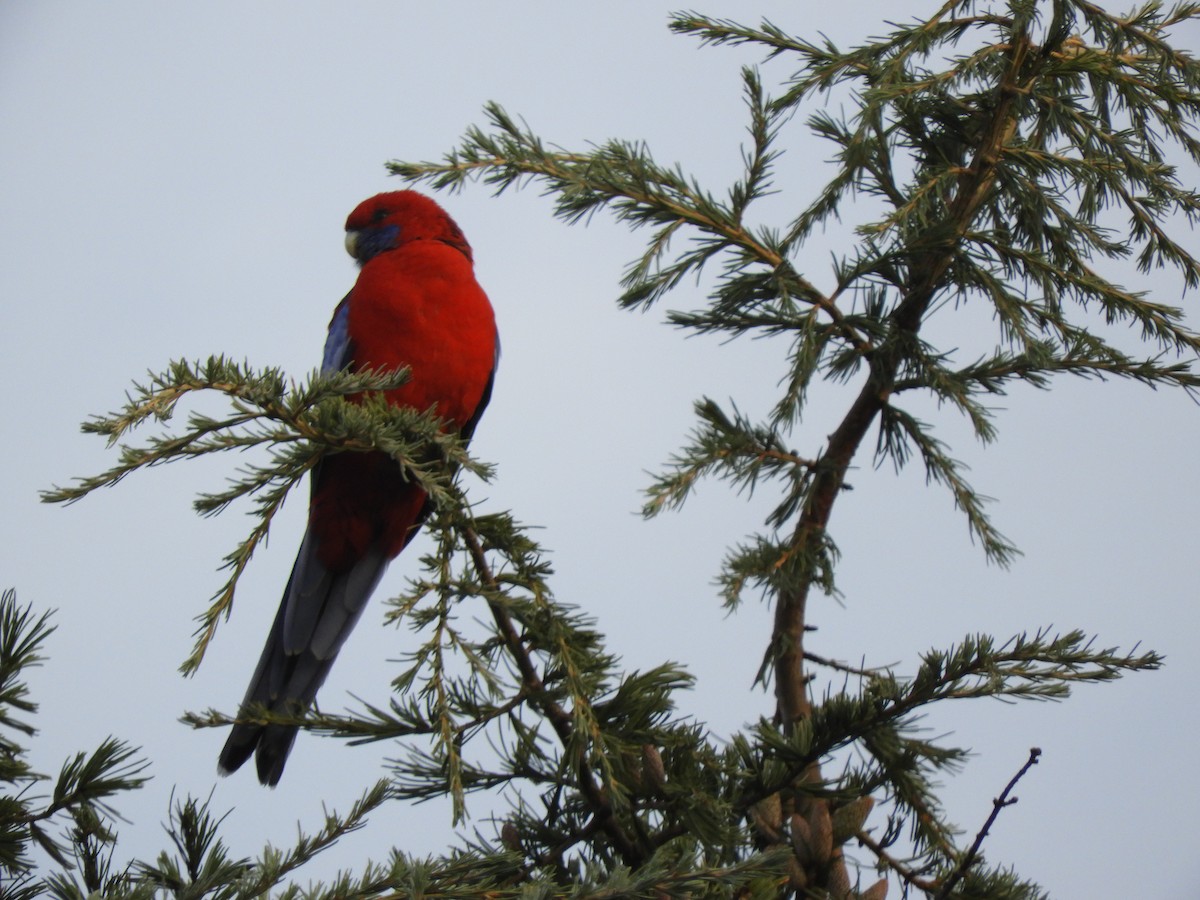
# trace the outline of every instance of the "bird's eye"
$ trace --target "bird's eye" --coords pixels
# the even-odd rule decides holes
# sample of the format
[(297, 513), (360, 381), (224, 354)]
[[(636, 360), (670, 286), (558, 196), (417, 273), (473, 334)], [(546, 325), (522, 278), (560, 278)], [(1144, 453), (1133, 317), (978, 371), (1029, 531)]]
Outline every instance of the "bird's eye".
[(372, 213), (371, 220), (371, 224), (377, 224), (381, 222), (390, 215), (390, 211), (385, 208), (378, 208)]

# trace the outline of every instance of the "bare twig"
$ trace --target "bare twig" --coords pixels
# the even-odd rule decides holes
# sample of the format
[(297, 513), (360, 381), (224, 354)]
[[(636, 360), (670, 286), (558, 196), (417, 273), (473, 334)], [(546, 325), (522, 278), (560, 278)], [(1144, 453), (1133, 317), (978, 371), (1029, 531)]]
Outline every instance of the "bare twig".
[(805, 650), (804, 659), (822, 666), (846, 673), (863, 677), (872, 677), (878, 675), (884, 668), (860, 668)]
[(1018, 798), (1009, 796), (1020, 780), (1032, 766), (1038, 763), (1042, 752), (1040, 748), (1035, 747), (1030, 749), (1027, 761), (1008, 783), (998, 798), (993, 800), (993, 809), (967, 852), (934, 896), (935, 900), (943, 900), (949, 896), (952, 889), (974, 863), (982, 845), (1001, 810), (1018, 802)]

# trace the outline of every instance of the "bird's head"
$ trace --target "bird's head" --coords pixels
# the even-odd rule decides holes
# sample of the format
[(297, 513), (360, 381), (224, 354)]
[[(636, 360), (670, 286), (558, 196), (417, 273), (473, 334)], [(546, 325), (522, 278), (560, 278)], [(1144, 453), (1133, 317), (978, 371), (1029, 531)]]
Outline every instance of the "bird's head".
[(422, 240), (440, 241), (457, 249), (471, 260), (472, 254), (470, 247), (458, 226), (435, 201), (417, 192), (405, 190), (378, 194), (364, 201), (351, 213), (346, 222), (346, 249), (362, 266), (377, 255), (413, 241)]

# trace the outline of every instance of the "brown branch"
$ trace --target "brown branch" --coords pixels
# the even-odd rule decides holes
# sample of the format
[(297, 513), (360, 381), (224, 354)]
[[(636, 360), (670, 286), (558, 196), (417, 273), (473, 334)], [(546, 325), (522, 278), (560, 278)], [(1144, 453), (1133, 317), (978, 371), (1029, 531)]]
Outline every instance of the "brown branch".
[(936, 882), (922, 877), (918, 874), (918, 870), (912, 868), (887, 852), (883, 845), (876, 841), (866, 831), (861, 831), (855, 836), (860, 844), (866, 847), (889, 869), (897, 874), (905, 883), (926, 893), (932, 893), (938, 887)]
[[(559, 702), (549, 695), (528, 649), (522, 640), (512, 617), (504, 605), (490, 598), (487, 603), (498, 631), (521, 677), (522, 689), (547, 718), (564, 748), (569, 747), (574, 736), (573, 717)], [(647, 852), (635, 844), (617, 820), (613, 806), (596, 782), (592, 768), (581, 750), (578, 765), (580, 790), (592, 812), (593, 820), (585, 831), (595, 827), (602, 830), (625, 864), (634, 870), (646, 859)], [(500, 587), (491, 569), (477, 533), (468, 524), (459, 528), (481, 581), (491, 590), (499, 592)]]
[[(994, 183), (1004, 146), (1015, 134), (1017, 118), (1016, 99), (1026, 93), (1034, 75), (1025, 72), (1032, 44), (1025, 32), (1016, 35), (1009, 48), (1009, 66), (997, 90), (998, 98), (988, 126), (970, 165), (959, 171), (955, 194), (948, 207), (944, 226), (945, 238), (912, 263), (915, 276), (890, 316), (890, 330), (884, 341), (869, 354), (870, 371), (866, 381), (841, 423), (830, 437), (814, 471), (813, 485), (800, 516), (788, 555), (817, 556), (833, 509), (850, 465), (865, 436), (894, 389), (905, 346), (919, 331), (924, 317), (954, 259), (955, 250)], [(807, 572), (799, 587), (778, 597), (772, 642), (777, 654), (775, 668), (778, 721), (785, 730), (811, 713), (803, 664), (806, 601), (813, 577)]]
[[(1028, 64), (1032, 43), (1024, 30), (1015, 35), (1006, 49), (1009, 64), (996, 90), (996, 101), (970, 165), (958, 171), (954, 195), (948, 204), (943, 222), (930, 227), (931, 246), (912, 258), (909, 281), (899, 302), (888, 316), (888, 331), (880, 342), (862, 355), (870, 365), (866, 382), (828, 442), (813, 471), (812, 486), (804, 502), (790, 546), (782, 559), (799, 558), (803, 568), (797, 586), (777, 594), (771, 646), (775, 659), (776, 722), (789, 734), (797, 722), (812, 716), (805, 662), (806, 601), (826, 546), (825, 532), (851, 463), (876, 418), (887, 404), (906, 354), (955, 259), (956, 250), (994, 184), (1003, 149), (1016, 132), (1018, 114), (1017, 99), (1025, 94), (1037, 74)], [(800, 783), (821, 782), (820, 762), (814, 761), (799, 778)]]

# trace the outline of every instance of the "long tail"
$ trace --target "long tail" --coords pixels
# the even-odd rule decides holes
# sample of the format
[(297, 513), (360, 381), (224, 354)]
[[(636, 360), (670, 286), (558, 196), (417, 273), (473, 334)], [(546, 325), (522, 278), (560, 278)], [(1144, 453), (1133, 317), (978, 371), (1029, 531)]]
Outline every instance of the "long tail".
[[(372, 550), (346, 571), (332, 573), (317, 558), (310, 529), (302, 543), (277, 614), (238, 716), (252, 716), (265, 711), (299, 716), (311, 706), (338, 653), (387, 567), (390, 558), (381, 550)], [(278, 783), (298, 730), (296, 725), (235, 724), (218, 759), (221, 774), (232, 774), (254, 754), (260, 782), (273, 787)]]

